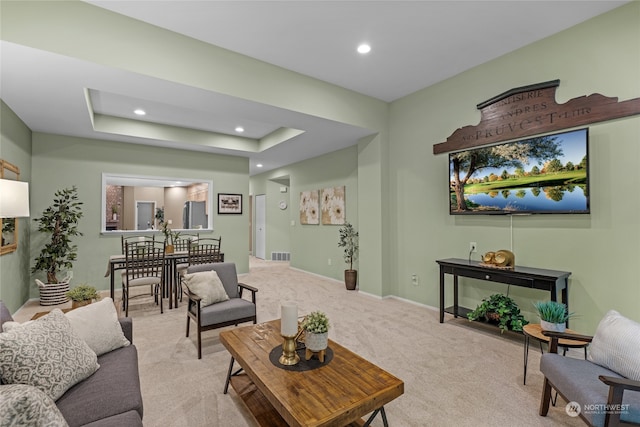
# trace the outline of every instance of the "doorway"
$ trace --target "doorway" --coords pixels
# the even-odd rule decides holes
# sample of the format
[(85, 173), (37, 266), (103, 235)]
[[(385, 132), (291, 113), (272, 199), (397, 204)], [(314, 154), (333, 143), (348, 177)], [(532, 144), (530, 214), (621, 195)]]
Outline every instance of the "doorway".
[(152, 229), (154, 222), (154, 217), (156, 201), (136, 201), (135, 221), (136, 225), (136, 230), (147, 230)]

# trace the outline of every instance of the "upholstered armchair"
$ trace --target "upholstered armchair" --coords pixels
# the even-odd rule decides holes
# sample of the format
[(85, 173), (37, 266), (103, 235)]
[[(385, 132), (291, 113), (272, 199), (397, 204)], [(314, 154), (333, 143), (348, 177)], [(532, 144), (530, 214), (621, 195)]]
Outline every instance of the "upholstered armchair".
[[(540, 416), (547, 416), (553, 387), (569, 404), (561, 412), (570, 412), (572, 416), (579, 416), (590, 426), (640, 425), (640, 324), (624, 317), (611, 309), (601, 321), (593, 337), (588, 336), (555, 332), (544, 332), (550, 339), (549, 352), (541, 357), (540, 368), (545, 377), (539, 412)], [(590, 343), (588, 360), (557, 355), (558, 339), (562, 338), (582, 341)]]
[[(256, 324), (256, 294), (258, 290), (251, 286), (238, 282), (235, 263), (225, 262), (217, 263), (200, 264), (189, 266), (182, 279), (184, 295), (188, 298), (186, 336), (189, 338), (190, 322), (194, 322), (197, 328), (197, 339), (198, 359), (202, 358), (202, 346), (201, 335), (203, 331), (234, 325), (250, 321)], [(251, 292), (251, 300), (243, 299), (243, 290)]]

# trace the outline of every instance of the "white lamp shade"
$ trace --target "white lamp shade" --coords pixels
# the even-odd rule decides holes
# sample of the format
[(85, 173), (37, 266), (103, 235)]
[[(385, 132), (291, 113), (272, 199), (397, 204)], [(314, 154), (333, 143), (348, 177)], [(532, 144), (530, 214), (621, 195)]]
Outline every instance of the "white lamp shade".
[(0, 179), (0, 218), (10, 218), (27, 217), (30, 215), (29, 208), (29, 198), (28, 183), (24, 182), (4, 179)]

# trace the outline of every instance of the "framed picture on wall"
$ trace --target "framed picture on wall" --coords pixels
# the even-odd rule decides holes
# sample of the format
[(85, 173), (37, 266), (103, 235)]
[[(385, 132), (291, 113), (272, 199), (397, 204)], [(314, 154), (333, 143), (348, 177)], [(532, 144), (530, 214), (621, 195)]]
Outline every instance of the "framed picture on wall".
[(345, 186), (341, 186), (322, 189), (321, 204), (321, 209), (322, 225), (345, 225)]
[(242, 194), (236, 194), (218, 193), (218, 214), (242, 214)]
[(299, 206), (300, 216), (300, 224), (307, 225), (319, 225), (319, 212), (318, 214), (319, 205), (318, 190), (312, 190), (310, 191), (306, 191), (300, 192), (300, 202)]

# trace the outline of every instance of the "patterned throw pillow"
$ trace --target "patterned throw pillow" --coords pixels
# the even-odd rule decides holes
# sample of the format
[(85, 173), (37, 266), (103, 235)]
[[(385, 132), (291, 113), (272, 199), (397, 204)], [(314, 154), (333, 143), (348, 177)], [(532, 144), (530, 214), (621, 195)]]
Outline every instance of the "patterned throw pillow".
[(201, 298), (201, 307), (228, 300), (229, 298), (219, 277), (214, 270), (209, 270), (184, 275), (184, 283), (190, 291)]
[(122, 328), (118, 320), (118, 316), (112, 298), (106, 297), (99, 301), (76, 309), (68, 312), (65, 315), (70, 322), (73, 329), (89, 346), (98, 356), (130, 344), (124, 335)]
[(54, 309), (52, 312), (30, 324), (16, 328), (8, 332), (0, 334), (0, 378), (3, 384), (27, 384), (37, 387), (55, 401), (67, 391), (70, 387), (93, 374), (99, 367), (96, 354), (72, 329), (69, 321), (59, 309)]
[(589, 348), (589, 360), (597, 364), (605, 367), (629, 379), (640, 381), (640, 324), (623, 316), (615, 310), (610, 310), (600, 322)]
[(0, 385), (0, 426), (5, 427), (15, 426), (26, 427), (68, 427), (67, 423), (55, 404), (46, 394), (36, 387), (22, 384)]

